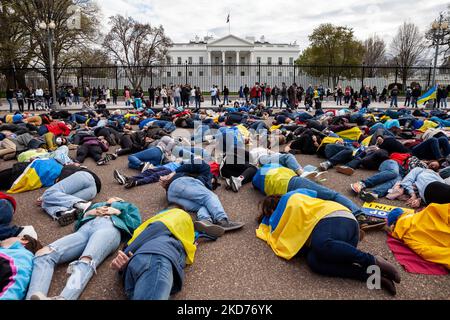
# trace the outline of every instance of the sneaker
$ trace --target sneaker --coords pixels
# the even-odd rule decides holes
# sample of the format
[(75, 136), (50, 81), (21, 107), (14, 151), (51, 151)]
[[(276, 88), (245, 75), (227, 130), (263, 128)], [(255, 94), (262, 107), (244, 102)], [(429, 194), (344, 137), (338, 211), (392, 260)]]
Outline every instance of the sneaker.
[(156, 168), (154, 166), (154, 165), (149, 162), (145, 162), (147, 163), (144, 163), (144, 165), (141, 172), (142, 172), (142, 173), (146, 171), (147, 170)]
[(224, 228), (218, 225), (212, 223), (211, 221), (207, 220), (200, 220), (194, 222), (194, 227), (196, 231), (202, 232), (217, 238), (222, 236), (225, 232)]
[(114, 153), (115, 154), (110, 154), (112, 160), (116, 160), (118, 157), (118, 155)]
[(317, 173), (317, 174), (314, 179), (315, 182), (320, 183), (327, 181), (328, 172), (326, 171), (321, 172)]
[(91, 201), (87, 202), (80, 202), (75, 204), (74, 207), (74, 208), (79, 209), (81, 210), (83, 214), (91, 207), (92, 203)]
[(319, 166), (322, 171), (328, 171), (332, 166), (331, 162), (327, 161), (320, 163), (320, 165)]
[(346, 166), (337, 166), (336, 169), (337, 172), (343, 174), (350, 176), (354, 174), (354, 172), (355, 172), (353, 168)]
[(314, 180), (317, 177), (318, 173), (314, 171), (310, 172), (305, 172), (300, 176), (302, 177), (310, 180)]
[(357, 215), (357, 220), (360, 226), (360, 227), (363, 231), (375, 229), (383, 229), (385, 225), (386, 226), (387, 222), (386, 219), (379, 218), (371, 216), (367, 216), (363, 214), (362, 214), (358, 216)]
[(372, 192), (366, 191), (361, 191), (359, 195), (360, 199), (368, 203), (371, 203), (377, 200), (378, 199), (378, 195)]
[(231, 177), (230, 181), (232, 190), (236, 193), (238, 193), (239, 190), (242, 186), (242, 179), (238, 177)]
[(216, 223), (218, 225), (223, 228), (226, 232), (236, 230), (241, 228), (246, 224), (238, 222), (233, 222), (226, 219), (223, 219)]
[(229, 178), (225, 178), (224, 177), (225, 181), (226, 190), (231, 190), (232, 186), (231, 188), (231, 180)]
[(116, 169), (115, 171), (114, 169), (113, 176), (114, 174), (114, 179), (121, 185), (125, 185), (127, 182), (126, 177), (122, 174)]
[(58, 224), (62, 227), (68, 226), (74, 222), (78, 216), (79, 210), (80, 209), (74, 208), (71, 209), (61, 213), (61, 215), (57, 218)]
[(108, 164), (113, 158), (111, 154), (106, 154), (105, 157), (98, 161), (97, 164), (98, 166), (102, 166)]
[(357, 183), (354, 183), (350, 185), (352, 190), (357, 194), (360, 194), (365, 188), (365, 187), (364, 183), (360, 182), (355, 182)]
[(63, 297), (59, 296), (52, 297), (48, 297), (42, 293), (40, 292), (38, 292), (34, 294), (30, 297), (30, 300), (66, 300)]
[(136, 187), (138, 185), (136, 180), (129, 180), (129, 181), (125, 183), (125, 187), (126, 189), (130, 189)]

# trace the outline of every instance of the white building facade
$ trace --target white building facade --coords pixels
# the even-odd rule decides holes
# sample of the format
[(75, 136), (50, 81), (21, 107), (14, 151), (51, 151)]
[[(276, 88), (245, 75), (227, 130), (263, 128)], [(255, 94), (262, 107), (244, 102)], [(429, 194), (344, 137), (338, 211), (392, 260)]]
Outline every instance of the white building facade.
[(294, 64), (300, 53), (299, 45), (295, 44), (273, 44), (265, 41), (263, 37), (258, 41), (251, 37), (243, 39), (233, 35), (229, 35), (219, 39), (214, 39), (206, 37), (201, 41), (198, 37), (188, 43), (176, 43), (169, 49), (167, 65), (180, 66), (174, 70), (163, 72), (160, 76), (168, 78), (187, 78), (188, 82), (194, 85), (209, 86), (209, 82), (219, 85), (224, 84), (234, 91), (238, 89), (240, 85), (246, 84), (250, 85), (259, 80), (265, 83), (281, 84), (281, 82), (288, 82), (294, 78)]

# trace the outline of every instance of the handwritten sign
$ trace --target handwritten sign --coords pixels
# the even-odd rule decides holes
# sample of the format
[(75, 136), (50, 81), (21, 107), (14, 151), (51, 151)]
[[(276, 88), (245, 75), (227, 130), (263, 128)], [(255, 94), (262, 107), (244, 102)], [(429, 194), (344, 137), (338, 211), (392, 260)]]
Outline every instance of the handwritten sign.
[[(365, 215), (373, 216), (379, 218), (386, 219), (388, 215), (390, 212), (398, 207), (386, 205), (385, 204), (373, 203), (365, 203), (363, 206), (362, 210)], [(406, 213), (414, 213), (415, 211), (411, 209), (403, 208), (399, 208), (401, 209)]]

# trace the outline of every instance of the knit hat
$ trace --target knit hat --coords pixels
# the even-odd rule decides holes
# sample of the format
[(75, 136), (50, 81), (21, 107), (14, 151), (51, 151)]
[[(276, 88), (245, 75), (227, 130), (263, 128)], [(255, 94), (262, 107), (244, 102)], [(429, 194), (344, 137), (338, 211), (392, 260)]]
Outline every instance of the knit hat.
[(390, 226), (396, 223), (399, 218), (404, 212), (404, 210), (400, 208), (397, 208), (393, 210), (388, 214), (388, 226)]
[(13, 123), (18, 123), (22, 121), (23, 120), (23, 116), (20, 114), (15, 114), (13, 117)]

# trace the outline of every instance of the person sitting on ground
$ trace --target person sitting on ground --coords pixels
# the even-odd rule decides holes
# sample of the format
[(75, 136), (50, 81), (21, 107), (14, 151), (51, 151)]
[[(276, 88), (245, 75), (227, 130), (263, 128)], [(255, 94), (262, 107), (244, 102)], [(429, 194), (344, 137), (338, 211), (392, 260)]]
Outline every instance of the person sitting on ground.
[(167, 192), (167, 198), (170, 203), (174, 203), (179, 205), (189, 212), (196, 212), (197, 216), (197, 220), (194, 225), (197, 230), (208, 234), (215, 237), (219, 237), (223, 235), (225, 231), (230, 231), (239, 229), (243, 227), (243, 223), (230, 221), (218, 197), (213, 191), (213, 177), (209, 165), (203, 161), (198, 165), (194, 161), (185, 163), (173, 173), (160, 179), (160, 183)]
[(7, 238), (0, 241), (0, 300), (23, 300), (26, 295), (28, 286), (32, 275), (34, 254), (43, 247), (36, 239), (29, 235), (22, 235), (20, 236)]
[[(36, 252), (33, 271), (26, 299), (37, 300), (77, 300), (82, 293), (97, 269), (107, 257), (118, 249), (121, 241), (130, 239), (135, 229), (141, 224), (141, 217), (136, 206), (119, 198), (111, 198), (106, 202), (98, 203), (89, 207), (88, 211), (79, 215), (75, 228), (75, 232), (58, 240)], [(55, 267), (59, 264), (65, 263), (73, 261), (69, 266), (68, 271), (71, 275), (60, 295), (55, 297), (47, 297)]]
[(300, 252), (306, 253), (306, 260), (309, 267), (315, 272), (326, 276), (348, 278), (358, 280), (366, 283), (370, 276), (369, 267), (378, 266), (381, 270), (381, 286), (394, 296), (396, 292), (395, 283), (401, 283), (401, 276), (394, 265), (382, 258), (359, 250), (357, 246), (360, 239), (360, 230), (356, 219), (349, 209), (335, 202), (323, 200), (310, 190), (301, 189), (293, 191), (282, 196), (274, 195), (265, 198), (262, 205), (262, 213), (258, 220), (260, 225), (256, 232), (258, 238), (268, 243), (276, 255), (289, 261)]
[(184, 267), (193, 263), (196, 250), (194, 243), (195, 238), (194, 227), (191, 216), (186, 212), (177, 208), (168, 208), (142, 224), (134, 233), (132, 238), (111, 263), (111, 267), (122, 275), (126, 296), (132, 300), (167, 300), (171, 295), (181, 291), (184, 281)]

